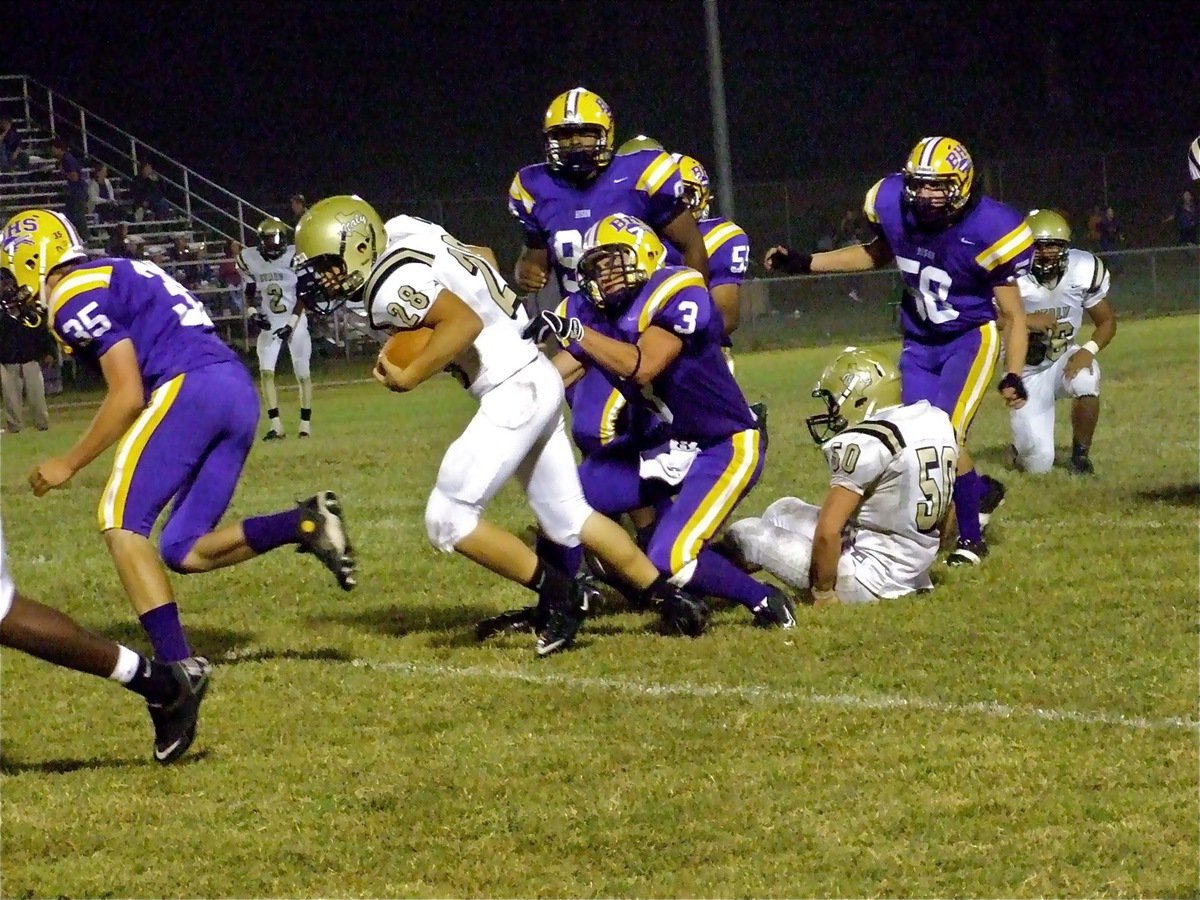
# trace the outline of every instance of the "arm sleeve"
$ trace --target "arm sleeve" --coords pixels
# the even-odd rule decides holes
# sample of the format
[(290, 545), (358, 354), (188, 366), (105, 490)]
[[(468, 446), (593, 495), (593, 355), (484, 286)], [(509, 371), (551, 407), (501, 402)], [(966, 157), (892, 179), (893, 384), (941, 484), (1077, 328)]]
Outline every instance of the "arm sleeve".
[(1093, 256), (1095, 264), (1090, 282), (1084, 292), (1083, 308), (1087, 309), (1095, 306), (1105, 299), (1110, 287), (1110, 276), (1106, 266), (1099, 257)]
[(649, 325), (655, 325), (676, 335), (686, 342), (706, 331), (713, 313), (711, 297), (699, 274), (687, 269), (664, 282), (660, 288), (664, 295), (661, 301), (657, 301), (658, 290), (651, 295), (642, 314), (650, 313), (645, 325), (639, 329), (644, 332)]
[(534, 249), (541, 249), (548, 246), (548, 236), (533, 214), (535, 202), (533, 197), (523, 185), (520, 171), (514, 177), (509, 189), (508, 200), (508, 207), (513, 216), (517, 219), (523, 232), (525, 245)]

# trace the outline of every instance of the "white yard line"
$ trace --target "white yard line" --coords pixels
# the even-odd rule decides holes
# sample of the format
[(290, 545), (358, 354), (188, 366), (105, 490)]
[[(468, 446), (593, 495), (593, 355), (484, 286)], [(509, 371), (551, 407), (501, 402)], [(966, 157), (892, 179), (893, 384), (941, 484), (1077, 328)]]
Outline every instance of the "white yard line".
[(926, 698), (884, 694), (825, 694), (790, 690), (758, 685), (733, 685), (682, 683), (657, 683), (623, 679), (590, 677), (475, 666), (460, 667), (432, 664), (354, 659), (350, 664), (357, 667), (420, 678), (449, 679), (488, 679), (567, 688), (572, 690), (612, 692), (651, 698), (679, 696), (698, 698), (727, 698), (804, 706), (874, 711), (907, 710), (928, 712), (944, 715), (981, 716), (994, 719), (1034, 720), (1108, 726), (1138, 730), (1183, 730), (1200, 733), (1200, 721), (1182, 717), (1149, 718), (1094, 711), (1016, 706), (990, 701), (958, 703)]

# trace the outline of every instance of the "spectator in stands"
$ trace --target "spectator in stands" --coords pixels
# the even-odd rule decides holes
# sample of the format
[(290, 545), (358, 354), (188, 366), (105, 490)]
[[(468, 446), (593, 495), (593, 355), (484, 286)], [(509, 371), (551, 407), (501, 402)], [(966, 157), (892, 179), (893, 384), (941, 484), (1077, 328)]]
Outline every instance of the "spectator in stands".
[(1114, 208), (1110, 206), (1105, 210), (1104, 216), (1097, 228), (1099, 235), (1099, 245), (1101, 251), (1109, 251), (1117, 249), (1121, 243), (1125, 242), (1125, 237), (1119, 223), (1116, 218)]
[(859, 223), (859, 213), (854, 209), (847, 209), (838, 226), (835, 238), (835, 247), (840, 248), (856, 246), (865, 242), (860, 232)]
[(196, 258), (191, 248), (187, 234), (180, 233), (174, 236), (172, 244), (167, 253), (169, 261), (173, 264), (170, 271), (173, 278), (185, 287), (190, 289), (197, 287), (199, 281), (197, 267), (193, 264)]
[(1104, 218), (1101, 206), (1098, 204), (1093, 206), (1091, 211), (1087, 219), (1087, 236), (1093, 248), (1098, 248), (1100, 243), (1100, 225)]
[(217, 273), (218, 283), (227, 290), (230, 300), (236, 312), (240, 314), (244, 307), (243, 278), (238, 268), (237, 259), (243, 248), (242, 243), (232, 239), (227, 241), (224, 247), (223, 256)]
[(93, 168), (92, 175), (87, 184), (88, 194), (88, 211), (96, 214), (100, 222), (105, 223), (117, 222), (123, 218), (123, 211), (116, 197), (115, 187), (108, 176), (108, 168), (106, 164), (100, 163)]
[(22, 141), (22, 136), (10, 117), (0, 117), (0, 171), (5, 171), (16, 167)]
[(24, 425), (24, 408), (27, 400), (31, 411), (35, 427), (42, 432), (49, 428), (48, 412), (45, 397), (45, 387), (41, 362), (54, 358), (54, 345), (49, 329), (41, 322), (31, 324), (3, 314), (0, 318), (0, 390), (3, 396), (5, 430), (10, 433), (18, 433)]
[(105, 256), (117, 258), (133, 258), (129, 242), (128, 227), (125, 222), (117, 222), (111, 230), (109, 239), (104, 248)]
[(134, 207), (134, 216), (137, 221), (142, 222), (147, 209), (155, 219), (164, 220), (170, 218), (170, 207), (164, 196), (161, 180), (150, 161), (144, 161), (140, 168), (139, 174), (133, 181), (131, 188), (131, 197)]
[(1170, 222), (1174, 222), (1177, 230), (1177, 240), (1180, 245), (1200, 243), (1200, 221), (1197, 217), (1197, 212), (1195, 200), (1191, 191), (1184, 189), (1173, 215), (1163, 220), (1164, 224)]
[(88, 188), (82, 167), (76, 158), (69, 150), (66, 140), (60, 136), (54, 138), (51, 144), (51, 153), (58, 162), (65, 181), (63, 200), (65, 205), (65, 215), (75, 228), (84, 243), (90, 238), (90, 230), (87, 215)]
[(301, 218), (307, 210), (307, 204), (305, 196), (301, 193), (297, 193), (292, 195), (289, 200), (290, 210), (290, 214), (289, 225), (294, 229)]

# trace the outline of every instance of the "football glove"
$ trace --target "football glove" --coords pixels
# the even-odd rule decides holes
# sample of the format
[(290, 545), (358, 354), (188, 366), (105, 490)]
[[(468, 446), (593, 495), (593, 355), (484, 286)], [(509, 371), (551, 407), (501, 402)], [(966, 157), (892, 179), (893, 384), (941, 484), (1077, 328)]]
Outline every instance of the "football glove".
[(1049, 345), (1046, 333), (1039, 331), (1030, 331), (1028, 338), (1027, 353), (1025, 363), (1029, 366), (1037, 366), (1045, 361), (1049, 349)]
[(583, 324), (578, 318), (561, 316), (554, 312), (547, 310), (539, 313), (525, 328), (522, 333), (523, 337), (540, 343), (552, 336), (565, 347), (570, 343), (580, 341), (583, 336)]
[(811, 274), (812, 255), (795, 251), (783, 246), (771, 249), (768, 253), (766, 259), (767, 266), (770, 270), (787, 274)]
[(1001, 380), (997, 389), (1002, 393), (1007, 389), (1013, 389), (1018, 400), (1027, 400), (1029, 395), (1020, 374), (1009, 372)]
[(260, 330), (264, 331), (269, 329), (270, 325), (270, 320), (268, 316), (260, 311), (255, 311), (250, 317), (250, 321)]
[(273, 332), (273, 336), (282, 342), (287, 342), (290, 338), (294, 330), (292, 325), (288, 324), (285, 324)]

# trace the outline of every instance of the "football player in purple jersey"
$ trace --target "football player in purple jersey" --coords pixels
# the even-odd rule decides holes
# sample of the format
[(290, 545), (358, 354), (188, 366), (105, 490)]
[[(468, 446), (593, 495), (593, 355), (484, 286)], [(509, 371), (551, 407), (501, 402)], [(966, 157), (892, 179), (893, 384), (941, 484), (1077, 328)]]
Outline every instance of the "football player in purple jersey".
[(507, 204), (524, 232), (524, 245), (515, 268), (515, 281), (522, 292), (534, 292), (545, 286), (553, 267), (562, 295), (579, 291), (576, 267), (581, 254), (584, 235), (593, 224), (608, 214), (625, 213), (647, 222), (680, 251), (685, 263), (708, 278), (708, 265), (704, 241), (685, 202), (678, 167), (672, 156), (659, 148), (616, 154), (614, 120), (608, 104), (596, 93), (577, 86), (553, 99), (543, 118), (546, 162), (523, 167), (513, 178)]
[(1003, 499), (1004, 488), (997, 480), (979, 476), (965, 446), (968, 430), (991, 381), (1003, 336), (1005, 373), (998, 388), (1010, 409), (1021, 409), (1028, 396), (1022, 377), (1028, 336), (1017, 280), (1031, 265), (1033, 236), (1021, 213), (998, 201), (973, 193), (974, 167), (965, 146), (950, 137), (927, 137), (914, 146), (902, 171), (881, 179), (865, 194), (864, 211), (876, 234), (869, 243), (810, 255), (776, 245), (767, 252), (764, 263), (769, 270), (797, 274), (858, 271), (881, 267), (895, 259), (906, 287), (901, 311), (903, 346), (899, 364), (904, 405), (925, 399), (949, 414), (961, 446), (954, 497), (959, 530), (959, 542), (946, 561), (951, 565), (977, 565), (988, 552), (981, 526)]
[[(40, 462), (28, 478), (36, 497), (62, 486), (115, 443), (115, 462), (99, 503), (98, 523), (122, 582), (159, 660), (168, 663), (192, 657), (165, 567), (180, 573), (203, 572), (232, 565), (288, 544), (316, 555), (347, 591), (354, 586), (354, 562), (336, 496), (325, 490), (292, 509), (216, 527), (233, 495), (258, 425), (259, 403), (253, 380), (234, 352), (220, 340), (202, 304), (156, 265), (140, 260), (105, 258), (89, 260), (72, 225), (57, 212), (34, 209), (15, 214), (6, 224), (0, 246), (0, 267), (10, 272), (13, 295), (5, 304), (44, 310), (51, 329), (72, 353), (99, 366), (108, 391), (87, 430), (67, 452)], [(149, 536), (163, 509), (174, 502), (155, 550)], [(158, 746), (170, 744), (160, 732)]]
[[(700, 274), (688, 267), (663, 267), (665, 248), (649, 225), (629, 215), (607, 215), (588, 231), (578, 273), (591, 309), (581, 318), (544, 310), (525, 332), (533, 337), (555, 337), (574, 358), (573, 364), (560, 352), (555, 362), (567, 382), (585, 365), (602, 369), (629, 401), (644, 404), (665, 423), (669, 438), (696, 445), (696, 452), (672, 502), (661, 507), (646, 553), (670, 582), (698, 594), (727, 598), (749, 608), (758, 626), (791, 628), (795, 623), (791, 601), (778, 589), (751, 578), (706, 545), (759, 478), (765, 457), (759, 428), (721, 353), (724, 325)], [(622, 476), (614, 466), (611, 474), (614, 494), (625, 484), (633, 501), (643, 501), (638, 464), (629, 462)]]

